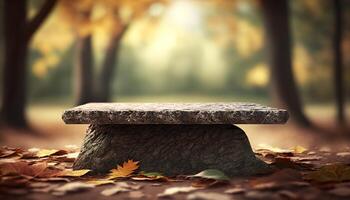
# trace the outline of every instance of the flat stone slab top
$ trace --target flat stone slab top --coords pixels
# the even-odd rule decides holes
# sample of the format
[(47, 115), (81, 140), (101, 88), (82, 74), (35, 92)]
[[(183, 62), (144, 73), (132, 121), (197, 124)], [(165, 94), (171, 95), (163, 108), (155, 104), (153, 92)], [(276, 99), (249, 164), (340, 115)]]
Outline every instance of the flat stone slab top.
[(287, 111), (282, 109), (273, 108), (252, 103), (89, 103), (65, 111), (62, 117), (65, 123), (70, 124), (281, 124), (286, 122), (289, 116)]

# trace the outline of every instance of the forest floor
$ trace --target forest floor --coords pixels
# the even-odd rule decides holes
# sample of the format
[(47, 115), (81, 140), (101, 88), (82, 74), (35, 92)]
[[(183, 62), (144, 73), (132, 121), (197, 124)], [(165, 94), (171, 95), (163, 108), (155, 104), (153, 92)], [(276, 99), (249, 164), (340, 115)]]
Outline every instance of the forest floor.
[(2, 137), (0, 144), (8, 147), (0, 149), (0, 166), (1, 171), (0, 194), (0, 199), (108, 199), (112, 197), (118, 199), (154, 199), (158, 198), (171, 199), (350, 199), (350, 132), (348, 128), (339, 128), (333, 124), (330, 111), (322, 107), (312, 108), (310, 112), (319, 129), (303, 129), (289, 122), (285, 125), (239, 125), (247, 134), (257, 156), (275, 168), (273, 173), (248, 177), (237, 177), (227, 181), (220, 172), (210, 176), (202, 176), (195, 178), (183, 175), (176, 177), (165, 177), (158, 174), (140, 174), (135, 163), (131, 170), (126, 166), (126, 171), (131, 173), (123, 177), (116, 177), (109, 179), (108, 175), (98, 177), (92, 176), (86, 171), (71, 172), (72, 165), (84, 136), (87, 125), (65, 125), (60, 118), (64, 107), (39, 107), (32, 107), (29, 111), (29, 116), (32, 126), (32, 131), (15, 130), (4, 128), (0, 129)]

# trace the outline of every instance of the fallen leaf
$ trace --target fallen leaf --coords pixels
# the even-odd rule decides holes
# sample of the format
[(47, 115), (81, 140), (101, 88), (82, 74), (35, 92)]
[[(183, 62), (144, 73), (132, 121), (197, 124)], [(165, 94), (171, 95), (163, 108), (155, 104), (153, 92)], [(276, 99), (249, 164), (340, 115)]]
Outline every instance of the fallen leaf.
[(1, 147), (0, 150), (0, 158), (3, 158), (15, 155), (16, 153), (17, 155), (17, 151), (14, 149), (9, 149), (5, 147)]
[(277, 147), (273, 147), (269, 145), (265, 144), (258, 144), (258, 145), (260, 148), (269, 150), (276, 153), (293, 153), (293, 150), (287, 149), (282, 149)]
[(311, 172), (305, 176), (305, 179), (318, 182), (339, 182), (346, 181), (350, 180), (350, 167), (346, 165), (340, 164), (334, 164), (332, 165), (327, 165), (322, 167), (316, 171), (312, 172)]
[(284, 186), (281, 183), (277, 182), (265, 182), (263, 183), (259, 183), (254, 185), (252, 188), (256, 190), (269, 190), (278, 189)]
[(32, 188), (42, 188), (50, 186), (50, 183), (42, 182), (32, 182), (28, 185)]
[(191, 186), (198, 188), (204, 189), (207, 188), (217, 186), (221, 186), (229, 184), (229, 181), (222, 180), (208, 179), (204, 179), (200, 178), (202, 179), (196, 179), (192, 181)]
[(350, 156), (350, 152), (340, 152), (335, 155), (342, 157)]
[(243, 193), (247, 190), (245, 188), (239, 187), (234, 187), (236, 188), (231, 188), (224, 191), (224, 193), (231, 194), (238, 194)]
[(48, 193), (54, 190), (54, 189), (59, 187), (59, 184), (50, 184), (46, 187), (38, 187), (32, 188), (31, 192), (32, 191), (33, 192)]
[(188, 200), (230, 200), (232, 199), (230, 195), (223, 194), (211, 192), (196, 192), (192, 194), (189, 194), (187, 197)]
[(313, 164), (304, 162), (297, 162), (291, 159), (291, 157), (283, 157), (279, 156), (275, 158), (272, 164), (277, 167), (282, 169), (285, 168), (299, 169), (301, 170), (305, 169), (309, 170), (313, 168)]
[(299, 154), (303, 153), (307, 151), (307, 149), (303, 147), (298, 145), (299, 146), (295, 146), (293, 149), (294, 153), (298, 153)]
[(291, 191), (285, 190), (280, 191), (278, 192), (279, 196), (281, 196), (284, 200), (285, 198), (288, 199), (300, 199), (299, 195)]
[(121, 192), (126, 192), (131, 190), (123, 187), (115, 186), (114, 187), (106, 189), (101, 192), (102, 195), (107, 196), (111, 196), (117, 194)]
[(116, 169), (112, 169), (108, 175), (108, 179), (112, 179), (119, 178), (127, 177), (133, 173), (134, 173), (135, 170), (139, 168), (138, 163), (139, 163), (138, 161), (128, 160), (128, 161), (123, 163), (122, 166), (118, 165)]
[(305, 187), (310, 186), (310, 183), (302, 181), (290, 181), (292, 182), (287, 182), (286, 185), (288, 185), (290, 187)]
[(132, 180), (141, 181), (169, 181), (169, 179), (161, 174), (162, 173), (154, 172), (140, 172), (139, 175), (131, 177)]
[(57, 174), (56, 176), (67, 177), (80, 177), (86, 174), (92, 170), (84, 169), (80, 169), (82, 170), (65, 170)]
[(23, 159), (29, 159), (38, 158), (37, 154), (35, 153), (37, 152), (29, 152), (31, 151), (22, 153), (20, 158)]
[(113, 187), (106, 189), (101, 192), (102, 195), (107, 196), (111, 196), (118, 193), (123, 192), (125, 192), (133, 190), (137, 190), (141, 188), (143, 186), (137, 185), (132, 185), (125, 182), (117, 182)]
[(58, 170), (48, 168), (47, 162), (41, 162), (31, 165), (27, 162), (24, 162), (20, 161), (22, 162), (10, 163), (4, 163), (0, 165), (0, 173), (3, 175), (21, 175), (31, 177), (51, 177), (57, 174)]
[(78, 156), (80, 154), (77, 152), (73, 153), (70, 153), (60, 156), (54, 158), (54, 160), (62, 162), (74, 162)]
[(230, 180), (228, 176), (225, 175), (222, 171), (215, 169), (208, 169), (203, 171), (202, 171), (197, 174), (189, 176), (187, 177), (194, 177), (210, 179), (219, 180), (223, 180), (227, 181)]
[(62, 186), (59, 187), (54, 189), (53, 190), (52, 194), (54, 195), (58, 195), (59, 196), (67, 194), (69, 192), (73, 192), (82, 191), (90, 189), (94, 187), (93, 185), (81, 182), (73, 182), (71, 183), (67, 183)]
[(37, 153), (36, 151), (36, 156), (40, 158), (54, 155), (60, 155), (67, 154), (67, 151), (63, 150), (47, 149), (43, 149), (39, 150)]
[(94, 185), (96, 186), (110, 184), (114, 184), (114, 181), (112, 180), (106, 180), (102, 179), (98, 180), (98, 179), (96, 180), (90, 180), (85, 182), (85, 183)]
[(323, 158), (320, 156), (313, 155), (311, 156), (295, 157), (291, 157), (290, 159), (295, 162), (311, 161), (319, 160)]
[(341, 196), (343, 197), (350, 196), (350, 188), (348, 187), (339, 187), (335, 188), (329, 191), (329, 193), (337, 196)]
[(186, 193), (191, 192), (197, 190), (198, 190), (198, 188), (192, 187), (169, 187), (171, 188), (166, 188), (163, 193), (158, 194), (157, 196), (160, 197), (165, 197), (173, 195), (180, 193)]

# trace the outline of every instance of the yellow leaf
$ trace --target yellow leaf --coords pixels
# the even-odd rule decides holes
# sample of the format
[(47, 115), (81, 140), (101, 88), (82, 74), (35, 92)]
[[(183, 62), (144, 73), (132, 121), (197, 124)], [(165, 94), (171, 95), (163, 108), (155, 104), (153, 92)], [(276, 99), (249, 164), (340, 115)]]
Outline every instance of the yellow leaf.
[(50, 149), (43, 149), (39, 150), (36, 154), (36, 156), (40, 158), (49, 156), (54, 155), (62, 155), (68, 153), (64, 150), (60, 150)]
[(118, 165), (116, 169), (112, 169), (109, 174), (108, 177), (108, 179), (112, 179), (126, 177), (133, 173), (135, 170), (139, 168), (138, 164), (139, 162), (137, 161), (129, 160), (126, 162), (124, 162), (122, 166)]
[(81, 169), (83, 170), (67, 170), (63, 171), (56, 176), (74, 177), (79, 177), (84, 175), (88, 173), (91, 170), (85, 169)]
[(90, 184), (91, 184), (96, 186), (108, 184), (112, 184), (115, 182), (112, 180), (107, 180), (103, 179), (97, 180), (99, 179), (93, 179), (95, 180), (90, 180), (85, 183)]
[(303, 153), (307, 151), (307, 149), (301, 146), (295, 146), (293, 149), (295, 153)]

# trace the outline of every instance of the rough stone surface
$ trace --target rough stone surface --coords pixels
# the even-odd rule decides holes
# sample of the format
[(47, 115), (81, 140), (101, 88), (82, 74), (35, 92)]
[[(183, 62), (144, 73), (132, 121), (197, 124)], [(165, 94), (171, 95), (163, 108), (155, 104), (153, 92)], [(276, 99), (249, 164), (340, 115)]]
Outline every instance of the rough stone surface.
[(285, 123), (288, 119), (288, 113), (286, 110), (273, 108), (251, 103), (144, 103), (140, 104), (130, 103), (90, 103), (70, 109), (65, 111), (62, 117), (66, 124), (276, 124)]
[(191, 174), (197, 173), (206, 169), (217, 169), (221, 170), (230, 176), (256, 174), (265, 171), (269, 168), (267, 164), (256, 158), (250, 146), (248, 139), (243, 130), (233, 125), (91, 125), (88, 130), (85, 140), (78, 158), (74, 164), (74, 169), (91, 169), (95, 173), (104, 173), (129, 159), (140, 161), (140, 170), (151, 172), (160, 172), (166, 175)]

